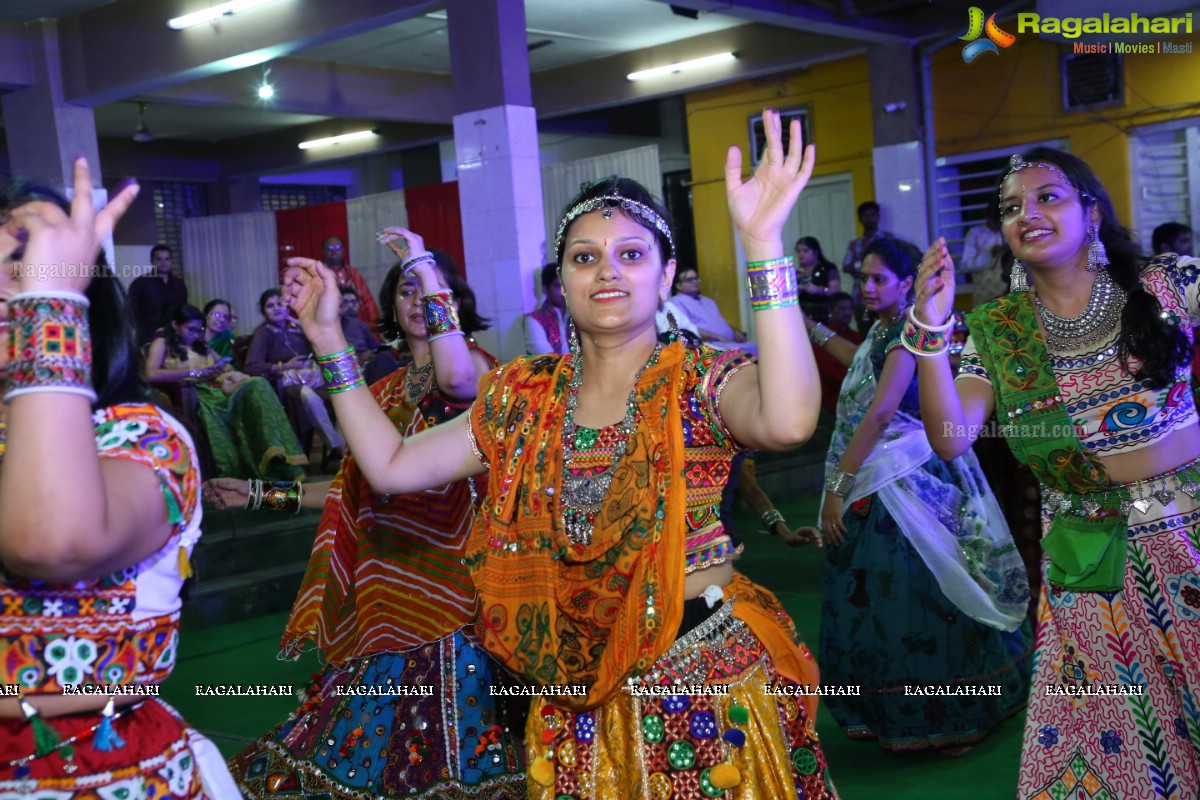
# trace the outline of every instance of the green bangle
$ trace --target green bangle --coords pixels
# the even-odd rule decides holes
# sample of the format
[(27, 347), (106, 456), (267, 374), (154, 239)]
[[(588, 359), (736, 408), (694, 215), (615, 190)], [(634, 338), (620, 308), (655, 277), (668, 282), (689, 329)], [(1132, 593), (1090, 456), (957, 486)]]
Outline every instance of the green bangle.
[(325, 364), (330, 363), (350, 354), (353, 354), (354, 351), (352, 346), (346, 346), (348, 347), (339, 352), (323, 356), (316, 356), (315, 361), (319, 364)]

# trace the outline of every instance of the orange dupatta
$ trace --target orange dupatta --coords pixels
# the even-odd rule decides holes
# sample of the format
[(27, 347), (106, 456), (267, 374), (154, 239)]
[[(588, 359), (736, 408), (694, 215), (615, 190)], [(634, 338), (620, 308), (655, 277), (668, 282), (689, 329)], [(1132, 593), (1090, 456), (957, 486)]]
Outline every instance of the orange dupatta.
[(586, 686), (586, 696), (556, 695), (555, 704), (576, 711), (601, 706), (632, 676), (646, 671), (673, 642), (682, 615), (686, 536), (683, 433), (677, 394), (683, 383), (683, 348), (678, 342), (663, 349), (657, 364), (647, 369), (636, 387), (640, 417), (625, 457), (617, 464), (607, 498), (596, 520), (591, 543), (585, 547), (568, 540), (561, 522), (562, 449), (561, 436), (567, 383), (571, 373), (569, 358), (553, 357), (522, 358), (483, 378), (471, 416), (472, 431), (490, 468), (488, 494), (468, 542), (466, 562), (479, 594), (480, 618), (476, 627), (486, 649), (510, 670), (535, 684)]

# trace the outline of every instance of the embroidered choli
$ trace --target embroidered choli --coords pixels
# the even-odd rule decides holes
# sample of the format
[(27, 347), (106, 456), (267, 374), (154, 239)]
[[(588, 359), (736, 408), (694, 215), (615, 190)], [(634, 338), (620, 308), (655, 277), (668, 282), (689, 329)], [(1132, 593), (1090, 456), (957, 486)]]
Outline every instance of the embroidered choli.
[[(178, 638), (182, 557), (189, 555), (200, 534), (199, 476), (192, 440), (181, 424), (151, 404), (121, 404), (95, 411), (93, 418), (98, 456), (133, 461), (153, 469), (159, 479), (172, 528), (171, 536), (162, 549), (142, 562), (108, 575), (61, 585), (13, 576), (0, 567), (0, 682), (17, 685), (29, 693), (59, 693), (64, 686), (159, 683), (169, 675), (175, 663)], [(0, 456), (4, 447), (0, 429)]]
[[(1071, 418), (1079, 438), (1088, 452), (1100, 457), (1136, 451), (1161, 440), (1174, 431), (1197, 423), (1198, 419), (1190, 383), (1190, 363), (1180, 365), (1174, 382), (1161, 389), (1153, 389), (1134, 379), (1122, 368), (1118, 355), (1118, 328), (1102, 341), (1080, 350), (1066, 352), (1048, 351), (1063, 403)], [(1193, 328), (1200, 323), (1200, 258), (1155, 258), (1144, 269), (1141, 276), (1142, 285), (1159, 300), (1164, 313), (1175, 317), (1183, 327), (1190, 343), (1193, 338)], [(991, 382), (972, 337), (967, 339), (957, 380), (983, 379)], [(1133, 360), (1130, 366), (1135, 372), (1139, 362)]]

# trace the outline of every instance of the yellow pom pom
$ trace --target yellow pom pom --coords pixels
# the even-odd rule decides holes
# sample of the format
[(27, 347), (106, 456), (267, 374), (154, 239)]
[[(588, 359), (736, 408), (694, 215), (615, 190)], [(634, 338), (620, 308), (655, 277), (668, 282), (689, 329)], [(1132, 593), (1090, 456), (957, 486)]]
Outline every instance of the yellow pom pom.
[(554, 785), (555, 769), (553, 763), (543, 757), (538, 757), (533, 760), (528, 769), (528, 775), (531, 780), (544, 787), (550, 787)]
[(713, 786), (718, 789), (725, 790), (731, 789), (739, 784), (741, 779), (740, 772), (738, 768), (728, 763), (723, 763), (713, 767), (709, 774), (710, 780)]
[(192, 577), (193, 572), (189, 560), (188, 553), (185, 547), (180, 546), (178, 550), (177, 562), (180, 577), (185, 580)]

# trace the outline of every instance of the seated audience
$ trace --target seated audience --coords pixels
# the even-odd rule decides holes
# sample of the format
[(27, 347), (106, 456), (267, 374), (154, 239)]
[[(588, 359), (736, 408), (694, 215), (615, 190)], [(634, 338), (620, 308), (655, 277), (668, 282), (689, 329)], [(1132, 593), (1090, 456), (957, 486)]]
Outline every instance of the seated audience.
[(360, 362), (364, 362), (374, 355), (381, 345), (369, 326), (359, 318), (360, 303), (357, 290), (352, 286), (340, 286), (341, 298), (340, 314), (343, 332), (349, 344), (353, 347)]
[[(838, 400), (848, 367), (823, 348), (818, 347), (813, 350), (821, 383), (821, 400), (822, 408), (832, 414), (836, 414)], [(844, 292), (837, 292), (830, 296), (829, 301), (830, 312), (827, 327), (854, 345), (862, 343), (862, 336), (852, 327), (855, 317), (855, 310), (852, 296)]]
[(1152, 234), (1152, 245), (1155, 256), (1164, 253), (1174, 253), (1181, 256), (1193, 256), (1193, 232), (1191, 228), (1179, 222), (1167, 222), (1156, 227)]
[(801, 308), (806, 316), (817, 321), (825, 321), (828, 315), (829, 296), (841, 290), (841, 278), (837, 267), (824, 256), (820, 243), (814, 236), (800, 237), (795, 246), (795, 261)]
[(568, 316), (557, 264), (552, 262), (544, 265), (541, 271), (541, 282), (544, 298), (541, 306), (533, 312), (525, 315), (524, 324), (526, 355), (549, 354), (564, 354), (568, 352)]
[(204, 306), (205, 342), (208, 348), (220, 358), (233, 358), (233, 344), (235, 336), (232, 311), (228, 302), (221, 299), (214, 299)]
[[(683, 311), (698, 330), (702, 341), (719, 349), (731, 349), (739, 347), (748, 340), (745, 332), (731, 326), (724, 318), (714, 300), (700, 293), (700, 279), (697, 270), (693, 267), (680, 267), (676, 273), (670, 299)], [(752, 349), (752, 345), (741, 349)]]
[(235, 371), (230, 365), (231, 357), (215, 357), (205, 342), (205, 315), (193, 305), (176, 306), (160, 336), (152, 340), (146, 360), (146, 377), (151, 384), (194, 380), (198, 394), (197, 412), (221, 477), (295, 480), (303, 476), (307, 461), (274, 390), (266, 380)]

